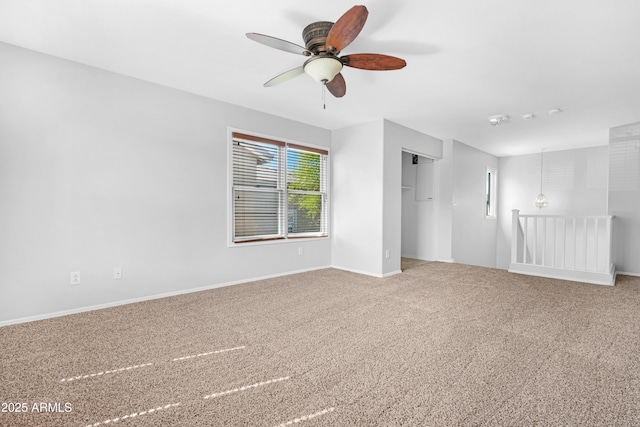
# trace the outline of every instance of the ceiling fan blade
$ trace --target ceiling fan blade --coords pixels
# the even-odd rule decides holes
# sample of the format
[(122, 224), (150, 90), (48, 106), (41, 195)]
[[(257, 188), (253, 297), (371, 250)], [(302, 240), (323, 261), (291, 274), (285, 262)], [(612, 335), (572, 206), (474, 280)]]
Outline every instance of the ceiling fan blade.
[(289, 80), (299, 75), (304, 73), (304, 66), (299, 67), (295, 68), (280, 74), (265, 83), (264, 82), (264, 87), (271, 87)]
[(406, 61), (400, 58), (387, 55), (377, 54), (352, 54), (340, 58), (344, 65), (355, 68), (369, 70), (395, 70), (400, 69), (406, 66)]
[(336, 97), (339, 98), (344, 96), (346, 92), (346, 83), (341, 73), (338, 73), (330, 82), (326, 84), (326, 86), (330, 93)]
[(365, 6), (354, 6), (339, 18), (328, 33), (325, 44), (328, 50), (329, 50), (336, 54), (341, 51), (355, 39), (362, 29), (366, 21), (368, 14), (368, 12)]
[(257, 33), (246, 33), (246, 36), (250, 39), (268, 46), (274, 48), (288, 52), (301, 55), (308, 56), (312, 54), (310, 51), (303, 47), (291, 42), (277, 38)]

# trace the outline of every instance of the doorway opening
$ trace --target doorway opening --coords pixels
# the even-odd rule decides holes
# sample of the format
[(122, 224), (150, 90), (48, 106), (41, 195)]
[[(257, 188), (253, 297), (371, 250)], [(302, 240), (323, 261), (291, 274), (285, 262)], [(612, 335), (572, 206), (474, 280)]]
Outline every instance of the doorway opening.
[(434, 159), (416, 153), (402, 150), (402, 165), (401, 248), (401, 269), (410, 268), (436, 259), (437, 237), (436, 219), (437, 215), (437, 199), (436, 195), (437, 163)]

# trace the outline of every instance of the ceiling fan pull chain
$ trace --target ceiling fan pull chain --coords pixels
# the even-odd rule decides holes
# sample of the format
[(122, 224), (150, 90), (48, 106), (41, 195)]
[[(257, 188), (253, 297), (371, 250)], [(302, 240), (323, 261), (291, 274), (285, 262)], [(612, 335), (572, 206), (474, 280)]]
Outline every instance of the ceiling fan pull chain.
[(326, 99), (325, 95), (326, 91), (326, 81), (323, 81), (322, 84), (322, 93), (323, 109), (327, 110), (326, 109)]

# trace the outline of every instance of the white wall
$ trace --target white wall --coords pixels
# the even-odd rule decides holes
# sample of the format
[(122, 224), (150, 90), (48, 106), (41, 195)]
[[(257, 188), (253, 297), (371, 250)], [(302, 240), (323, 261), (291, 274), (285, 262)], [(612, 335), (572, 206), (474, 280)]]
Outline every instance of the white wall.
[[(497, 223), (496, 219), (487, 219), (485, 214), (486, 202), (486, 174), (487, 168), (498, 168), (498, 158), (457, 141), (453, 141), (452, 167), (453, 171), (453, 206), (452, 229), (452, 253), (454, 262), (489, 267), (496, 267), (496, 243)], [(501, 173), (498, 169), (497, 178), (501, 180)]]
[[(331, 265), (330, 239), (297, 241), (290, 243), (228, 248), (228, 126), (327, 147), (332, 143), (330, 131), (152, 84), (0, 43), (0, 288), (0, 322), (203, 287)], [(82, 285), (69, 286), (69, 272), (82, 272)], [(112, 268), (122, 266), (122, 280), (112, 280)], [(301, 245), (305, 255), (297, 255)]]
[(499, 223), (497, 246), (497, 267), (505, 269), (509, 267), (511, 240), (511, 210), (518, 209), (524, 214), (567, 215), (607, 215), (608, 146), (572, 150), (544, 152), (542, 189), (550, 204), (541, 211), (533, 205), (537, 195), (540, 191), (540, 154), (525, 155), (500, 158), (498, 175)]
[(608, 200), (609, 215), (614, 215), (613, 252), (613, 259), (619, 272), (640, 275), (640, 122), (610, 129), (609, 189)]
[(383, 120), (371, 122), (334, 131), (331, 154), (331, 170), (332, 218), (331, 239), (332, 265), (338, 268), (376, 276), (382, 275), (383, 185)]
[(436, 205), (437, 213), (437, 260), (443, 262), (453, 262), (452, 238), (453, 218), (453, 152), (454, 140), (448, 139), (443, 141), (443, 158), (437, 162), (438, 187), (437, 188), (437, 201)]
[[(386, 276), (400, 272), (402, 206), (401, 208), (402, 153), (403, 149), (435, 158), (442, 157), (442, 141), (387, 120), (379, 120), (333, 131), (332, 154), (332, 263), (334, 267), (376, 276)], [(384, 256), (388, 249), (389, 257)]]

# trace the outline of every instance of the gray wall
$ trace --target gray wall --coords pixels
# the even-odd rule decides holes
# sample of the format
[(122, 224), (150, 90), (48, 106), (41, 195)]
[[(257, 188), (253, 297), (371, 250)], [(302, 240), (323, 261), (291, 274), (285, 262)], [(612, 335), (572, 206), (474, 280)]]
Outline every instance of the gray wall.
[(640, 275), (640, 122), (610, 129), (609, 185), (608, 206), (610, 215), (614, 215), (614, 235), (613, 258), (619, 272)]
[[(289, 243), (228, 248), (228, 126), (329, 148), (332, 139), (330, 131), (178, 91), (0, 43), (0, 322), (75, 310), (142, 298), (327, 266), (331, 263), (330, 239), (296, 241)], [(69, 286), (70, 271), (82, 272), (82, 285)], [(114, 281), (111, 269), (122, 266), (123, 279)], [(303, 247), (303, 256), (298, 255), (298, 247)]]
[[(496, 259), (496, 247), (497, 225), (496, 219), (487, 219), (485, 214), (486, 200), (486, 172), (488, 167), (498, 169), (498, 162), (498, 158), (457, 141), (453, 141), (452, 158), (453, 183), (452, 188), (453, 211), (452, 222), (452, 253), (454, 262), (489, 267), (495, 267)], [(498, 181), (501, 175), (500, 170), (498, 170)]]

